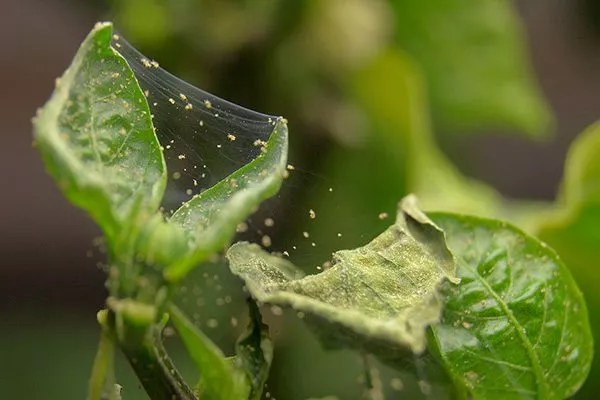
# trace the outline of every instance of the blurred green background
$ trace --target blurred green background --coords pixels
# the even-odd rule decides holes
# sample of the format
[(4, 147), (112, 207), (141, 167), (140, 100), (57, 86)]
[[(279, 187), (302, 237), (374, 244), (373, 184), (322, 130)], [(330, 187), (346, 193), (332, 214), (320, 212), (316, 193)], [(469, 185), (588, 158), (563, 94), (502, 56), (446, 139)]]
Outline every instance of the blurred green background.
[[(565, 1), (435, 0), (123, 0), (78, 2), (73, 0), (5, 0), (0, 15), (2, 115), (3, 144), (0, 159), (4, 172), (0, 233), (0, 358), (0, 394), (7, 399), (83, 399), (98, 336), (94, 315), (104, 302), (103, 275), (96, 265), (102, 259), (91, 242), (99, 231), (81, 212), (67, 204), (44, 171), (37, 153), (31, 147), (30, 118), (51, 92), (54, 78), (60, 75), (95, 21), (113, 19), (118, 30), (138, 49), (180, 77), (223, 98), (266, 113), (286, 116), (291, 134), (290, 162), (297, 168), (278, 197), (261, 208), (251, 227), (270, 216), (277, 222), (269, 232), (275, 250), (289, 250), (294, 261), (312, 271), (338, 249), (355, 247), (369, 241), (391, 223), (379, 214), (394, 215), (397, 202), (405, 194), (416, 191), (426, 209), (447, 209), (510, 219), (546, 239), (563, 256), (586, 296), (594, 331), (600, 336), (600, 265), (600, 194), (586, 189), (585, 183), (600, 179), (600, 169), (589, 168), (579, 187), (581, 197), (559, 192), (567, 149), (576, 136), (600, 117), (600, 9), (594, 0)], [(360, 358), (349, 352), (325, 352), (291, 312), (279, 317), (266, 313), (278, 346), (268, 390), (278, 400), (336, 395), (341, 399), (360, 399), (362, 394)], [(230, 318), (244, 319), (241, 285), (219, 264), (205, 266), (187, 282), (178, 299), (198, 324), (228, 351), (237, 335)], [(444, 386), (425, 370), (416, 375), (401, 374), (380, 366), (381, 382), (390, 398), (449, 398)], [(125, 399), (147, 398), (122, 360), (117, 374)], [(592, 131), (579, 146), (584, 170), (600, 160), (600, 148)], [(593, 400), (600, 395), (600, 357), (595, 358), (591, 376), (576, 398)], [(175, 338), (166, 339), (186, 376), (195, 377)], [(432, 382), (432, 393), (422, 389), (419, 381)], [(308, 218), (308, 209), (316, 210), (316, 220)], [(396, 377), (405, 385), (398, 393)], [(565, 203), (550, 203), (558, 196)]]

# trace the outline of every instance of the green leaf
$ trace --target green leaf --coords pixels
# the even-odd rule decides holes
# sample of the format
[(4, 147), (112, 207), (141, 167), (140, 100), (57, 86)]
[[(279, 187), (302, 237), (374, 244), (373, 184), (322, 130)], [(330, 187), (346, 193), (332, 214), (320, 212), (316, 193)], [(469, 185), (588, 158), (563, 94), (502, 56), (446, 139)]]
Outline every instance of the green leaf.
[(544, 136), (551, 122), (551, 115), (540, 94), (531, 72), (520, 24), (510, 2), (502, 0), (447, 0), (441, 3), (435, 0), (393, 0), (392, 4), (396, 13), (396, 38), (401, 47), (412, 55), (422, 67), (427, 81), (434, 117), (440, 128), (445, 131), (509, 128), (517, 129), (531, 136)]
[(169, 310), (170, 316), (184, 344), (197, 367), (201, 375), (201, 383), (200, 387), (202, 398), (217, 400), (233, 400), (248, 399), (250, 389), (244, 374), (237, 371), (225, 357), (219, 348), (201, 331), (175, 306), (171, 305)]
[(376, 132), (381, 136), (383, 144), (379, 144), (396, 152), (396, 159), (404, 163), (397, 168), (406, 178), (408, 191), (416, 194), (424, 209), (430, 209), (486, 215), (500, 213), (501, 198), (493, 189), (480, 182), (465, 177), (451, 162), (438, 147), (432, 134), (423, 81), (419, 68), (410, 56), (395, 48), (391, 48), (381, 54), (355, 75), (351, 89), (357, 102), (375, 124)]
[(136, 216), (155, 212), (160, 204), (166, 184), (166, 169), (159, 143), (154, 133), (147, 102), (128, 64), (119, 53), (110, 46), (112, 34), (112, 23), (98, 23), (82, 44), (71, 65), (59, 80), (52, 96), (34, 119), (34, 131), (35, 141), (44, 159), (46, 167), (68, 199), (88, 212), (102, 228), (111, 244), (125, 223), (135, 220)]
[(401, 204), (396, 223), (366, 246), (353, 250), (338, 251), (334, 255), (334, 266), (320, 274), (303, 277), (302, 273), (288, 261), (265, 252), (259, 246), (246, 243), (235, 244), (227, 252), (231, 271), (244, 280), (249, 291), (259, 302), (290, 307), (305, 314), (308, 322), (319, 331), (326, 347), (340, 347), (345, 346), (366, 350), (384, 358), (391, 349), (396, 354), (399, 347), (418, 353), (424, 350), (426, 342), (425, 329), (439, 320), (442, 305), (435, 287), (446, 278), (454, 281), (454, 260), (445, 245), (443, 232), (424, 215), (416, 206), (414, 197), (408, 196)]
[(193, 254), (165, 270), (165, 277), (172, 282), (176, 282), (183, 278), (193, 268), (209, 256), (224, 248), (235, 235), (237, 224), (244, 220), (258, 207), (261, 202), (277, 193), (284, 177), (287, 159), (288, 139), (287, 122), (281, 118), (275, 123), (274, 129), (262, 153), (254, 160), (209, 189), (194, 197), (175, 212), (170, 221), (183, 227), (190, 240)]
[[(408, 193), (415, 193), (424, 209), (441, 210), (481, 215), (503, 215), (503, 204), (498, 193), (481, 182), (466, 177), (454, 166), (437, 145), (431, 131), (429, 110), (420, 69), (411, 57), (396, 47), (390, 47), (373, 58), (350, 78), (347, 89), (370, 122), (371, 131), (359, 149), (336, 151), (325, 160), (325, 168), (336, 185), (333, 195), (328, 190), (332, 183), (327, 182), (323, 185), (316, 199), (311, 200), (311, 205), (319, 211), (320, 228), (310, 234), (315, 241), (328, 240), (339, 232), (343, 232), (340, 243), (354, 247), (365, 233), (381, 231), (381, 222), (376, 216), (383, 211), (389, 211), (397, 203), (397, 199)], [(377, 179), (373, 179), (372, 170), (377, 170)], [(332, 201), (332, 196), (343, 201)]]
[[(380, 150), (379, 163), (386, 159), (386, 173), (401, 175), (394, 181), (406, 186), (405, 191), (415, 193), (423, 209), (464, 213), (511, 220), (530, 232), (535, 232), (535, 228), (539, 223), (539, 216), (546, 217), (552, 206), (543, 202), (512, 201), (506, 200), (493, 188), (482, 182), (466, 176), (446, 157), (437, 144), (431, 130), (430, 118), (424, 91), (425, 84), (419, 67), (410, 56), (395, 48), (389, 48), (356, 73), (350, 88), (356, 100), (372, 121), (377, 135), (377, 146), (386, 150)], [(355, 190), (349, 204), (357, 203), (357, 199), (363, 199), (364, 205), (371, 194)], [(385, 196), (391, 197), (393, 191), (381, 186), (378, 197), (380, 203)], [(378, 209), (367, 210), (355, 210), (356, 214), (376, 214)], [(370, 183), (372, 190), (378, 189), (377, 183)]]
[(273, 345), (268, 334), (268, 327), (262, 323), (261, 315), (257, 305), (251, 298), (248, 302), (250, 317), (250, 321), (247, 329), (238, 340), (236, 346), (236, 367), (245, 372), (247, 379), (251, 386), (249, 400), (260, 400), (265, 383), (267, 379), (273, 356)]
[[(598, 261), (600, 257), (600, 170), (600, 124), (596, 123), (579, 136), (572, 145), (567, 156), (561, 194), (554, 210), (538, 216), (536, 222), (536, 234), (556, 250), (569, 268), (586, 298), (590, 312), (590, 319), (595, 330), (600, 328), (600, 296), (597, 291), (600, 286), (600, 276), (598, 272)], [(597, 382), (600, 377), (600, 357), (596, 356), (593, 361), (589, 382)], [(595, 395), (596, 389), (592, 383), (585, 395), (591, 397)]]
[(499, 221), (442, 213), (431, 215), (447, 235), (449, 247), (457, 259), (457, 274), (462, 282), (457, 286), (445, 285), (444, 290), (446, 298), (442, 322), (432, 327), (435, 339), (443, 364), (457, 385), (466, 389), (476, 399), (536, 398), (543, 399), (562, 399), (572, 396), (582, 384), (588, 373), (593, 351), (593, 343), (584, 300), (568, 270), (553, 250), (546, 245), (512, 226)]
[(572, 145), (567, 156), (561, 194), (555, 210), (539, 217), (538, 232), (541, 237), (561, 248), (561, 256), (568, 255), (570, 259), (576, 257), (587, 266), (585, 269), (592, 271), (589, 267), (589, 262), (595, 260), (600, 251), (597, 246), (599, 237), (598, 230), (598, 223), (600, 219), (600, 122), (585, 131)]

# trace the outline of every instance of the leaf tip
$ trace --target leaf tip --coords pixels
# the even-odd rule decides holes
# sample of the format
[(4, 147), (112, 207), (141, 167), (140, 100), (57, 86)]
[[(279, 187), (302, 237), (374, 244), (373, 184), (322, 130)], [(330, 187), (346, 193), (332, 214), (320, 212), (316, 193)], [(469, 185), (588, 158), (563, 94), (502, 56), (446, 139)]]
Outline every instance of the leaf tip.
[(419, 206), (418, 197), (414, 194), (409, 194), (402, 199), (398, 205), (396, 224), (405, 229), (420, 242), (427, 243), (427, 247), (434, 253), (438, 255), (440, 260), (444, 261), (439, 267), (444, 273), (444, 277), (449, 281), (454, 284), (460, 283), (460, 278), (456, 276), (456, 260), (454, 254), (448, 249), (446, 235), (443, 229), (436, 225)]

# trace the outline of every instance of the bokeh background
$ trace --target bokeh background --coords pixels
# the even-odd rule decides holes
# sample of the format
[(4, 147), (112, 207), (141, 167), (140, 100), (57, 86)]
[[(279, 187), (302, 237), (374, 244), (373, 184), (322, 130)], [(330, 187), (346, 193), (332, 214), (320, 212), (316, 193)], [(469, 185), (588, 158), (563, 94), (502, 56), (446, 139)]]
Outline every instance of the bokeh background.
[[(277, 249), (298, 245), (297, 260), (307, 266), (319, 265), (333, 250), (365, 244), (389, 223), (378, 218), (383, 211), (393, 215), (397, 201), (410, 190), (422, 194), (428, 208), (452, 208), (520, 220), (508, 199), (526, 199), (545, 204), (557, 196), (569, 143), (600, 116), (600, 8), (594, 0), (501, 1), (497, 0), (455, 0), (442, 3), (431, 0), (206, 0), (115, 0), (111, 1), (39, 0), (3, 0), (0, 15), (0, 119), (3, 144), (0, 148), (0, 293), (0, 394), (7, 399), (83, 399), (98, 336), (95, 315), (104, 300), (103, 274), (96, 265), (102, 259), (93, 243), (100, 232), (84, 214), (67, 203), (44, 170), (39, 155), (32, 146), (31, 117), (50, 95), (55, 80), (67, 67), (78, 46), (96, 21), (110, 19), (131, 43), (173, 73), (214, 94), (259, 111), (288, 117), (291, 135), (290, 161), (296, 166), (295, 177), (278, 198), (260, 212), (278, 221), (270, 234)], [(325, 353), (292, 314), (271, 321), (278, 345), (269, 391), (278, 399), (303, 399), (334, 394), (343, 399), (361, 398), (359, 357), (345, 352)], [(210, 297), (201, 304), (193, 296), (195, 286), (214, 286), (237, 293), (239, 283), (213, 266), (209, 278), (200, 273), (193, 277), (181, 298), (202, 325), (208, 315), (223, 322), (239, 311), (234, 306), (218, 308)], [(567, 246), (562, 253), (587, 297), (594, 332), (600, 336), (598, 249), (584, 257)], [(123, 361), (118, 372), (125, 399), (146, 398)], [(600, 360), (595, 360), (590, 379), (575, 398), (594, 399), (600, 395)], [(403, 377), (405, 398), (446, 398), (443, 390), (423, 396), (416, 382), (429, 376)], [(211, 330), (211, 335), (227, 349), (233, 339), (226, 322)], [(308, 230), (318, 247), (303, 245), (301, 232)], [(495, 187), (499, 194), (465, 179), (463, 174)], [(388, 382), (394, 373), (382, 368), (386, 390), (395, 398)], [(318, 222), (309, 221), (307, 211), (315, 208)], [(189, 361), (181, 359), (182, 370), (191, 376)], [(591, 239), (600, 243), (600, 233), (591, 232)], [(173, 338), (173, 352), (181, 352)], [(451, 172), (439, 173), (432, 165)], [(548, 234), (549, 242), (561, 236)]]

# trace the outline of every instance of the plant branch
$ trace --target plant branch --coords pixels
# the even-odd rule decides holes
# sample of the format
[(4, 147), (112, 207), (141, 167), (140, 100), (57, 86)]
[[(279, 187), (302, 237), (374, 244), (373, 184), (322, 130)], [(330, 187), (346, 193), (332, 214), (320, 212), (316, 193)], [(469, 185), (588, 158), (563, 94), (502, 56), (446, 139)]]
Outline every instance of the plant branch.
[(198, 400), (198, 398), (180, 375), (166, 351), (162, 343), (161, 333), (167, 320), (157, 321), (156, 316), (157, 312), (154, 306), (128, 299), (117, 299), (108, 297), (107, 303), (109, 310), (108, 321), (106, 325), (114, 336), (121, 350), (126, 357), (149, 397), (153, 400)]
[[(93, 365), (88, 390), (88, 400), (101, 400), (103, 392), (106, 387), (110, 387), (109, 390), (113, 390), (114, 380), (114, 372), (113, 368), (114, 362), (114, 342), (107, 329), (103, 326), (101, 331), (101, 335)], [(110, 395), (108, 399), (113, 400), (114, 396)]]
[(198, 398), (184, 380), (177, 370), (162, 344), (159, 330), (155, 328), (150, 340), (146, 340), (138, 346), (121, 346), (121, 349), (125, 355), (142, 385), (149, 396), (153, 400), (161, 400), (165, 399), (180, 400), (197, 400)]

